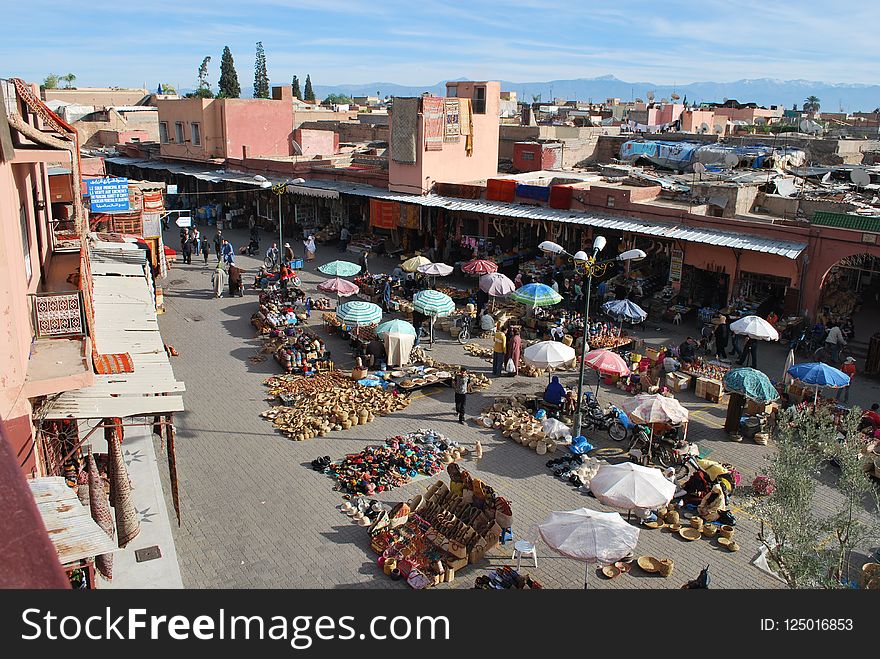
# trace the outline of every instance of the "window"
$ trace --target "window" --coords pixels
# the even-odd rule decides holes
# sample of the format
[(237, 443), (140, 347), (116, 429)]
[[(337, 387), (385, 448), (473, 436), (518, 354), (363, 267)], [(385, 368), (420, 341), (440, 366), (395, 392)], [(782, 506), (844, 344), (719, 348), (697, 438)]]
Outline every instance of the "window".
[(159, 131), (160, 143), (168, 143), (169, 139), (168, 138), (168, 123), (163, 121), (159, 123)]
[(606, 201), (606, 206), (609, 207), (614, 207), (615, 205), (615, 197), (612, 195), (608, 195)]
[(191, 123), (191, 137), (193, 145), (200, 145), (201, 143), (200, 124), (195, 122)]
[(526, 160), (533, 161), (535, 157), (535, 156), (534, 152), (530, 151), (524, 151), (521, 153), (522, 159), (522, 160)]
[(20, 225), (25, 271), (28, 282), (30, 282), (32, 275), (31, 246), (28, 228), (27, 214), (23, 204), (20, 208)]
[(486, 87), (474, 87), (473, 112), (476, 114), (486, 114)]
[(176, 141), (181, 144), (185, 142), (184, 135), (184, 124), (181, 122), (175, 122), (176, 136)]
[(447, 97), (457, 97), (458, 93), (458, 89), (457, 85), (447, 85)]

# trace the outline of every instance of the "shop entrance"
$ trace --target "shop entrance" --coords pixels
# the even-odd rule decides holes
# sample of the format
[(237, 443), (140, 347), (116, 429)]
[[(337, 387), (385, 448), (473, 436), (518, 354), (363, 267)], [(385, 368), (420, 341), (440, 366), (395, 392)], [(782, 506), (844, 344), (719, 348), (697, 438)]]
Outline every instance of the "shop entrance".
[[(872, 336), (880, 327), (880, 258), (866, 253), (845, 257), (830, 269), (824, 280), (819, 311), (819, 317), (826, 321), (841, 323), (849, 337), (850, 353), (858, 359), (867, 357), (870, 366), (869, 346)], [(880, 370), (880, 354), (873, 357), (878, 363), (875, 370)]]
[(684, 265), (682, 269), (682, 277), (680, 295), (692, 306), (719, 308), (726, 307), (729, 286), (729, 277), (728, 273), (700, 269), (690, 265)]

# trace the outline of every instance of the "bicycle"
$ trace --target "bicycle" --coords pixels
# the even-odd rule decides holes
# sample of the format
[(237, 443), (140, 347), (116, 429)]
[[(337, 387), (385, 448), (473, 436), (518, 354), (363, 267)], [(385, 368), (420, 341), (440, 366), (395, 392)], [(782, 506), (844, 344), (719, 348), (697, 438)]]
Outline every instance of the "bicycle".
[[(832, 363), (831, 353), (826, 344), (813, 352), (815, 362)], [(838, 351), (838, 363), (844, 362), (851, 354), (848, 345), (840, 345)]]

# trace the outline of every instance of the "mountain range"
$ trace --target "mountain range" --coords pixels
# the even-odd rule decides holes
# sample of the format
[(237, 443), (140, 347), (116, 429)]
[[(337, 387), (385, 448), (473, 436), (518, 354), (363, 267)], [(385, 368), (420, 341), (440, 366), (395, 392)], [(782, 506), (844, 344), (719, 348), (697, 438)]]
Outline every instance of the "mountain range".
[[(830, 83), (806, 80), (744, 79), (731, 82), (697, 82), (672, 86), (645, 82), (627, 82), (610, 75), (600, 77), (557, 80), (538, 82), (519, 82), (501, 81), (503, 91), (516, 91), (520, 100), (532, 101), (534, 96), (540, 95), (540, 101), (549, 102), (554, 98), (600, 102), (608, 98), (620, 98), (623, 102), (639, 98), (646, 100), (648, 91), (653, 91), (656, 100), (668, 98), (675, 93), (691, 102), (722, 102), (726, 99), (735, 99), (741, 102), (754, 102), (765, 106), (781, 104), (790, 109), (795, 103), (800, 107), (809, 95), (817, 96), (821, 102), (821, 109), (827, 112), (838, 112), (871, 111), (880, 105), (880, 85), (845, 83)], [(330, 94), (344, 94), (352, 96), (378, 95), (413, 96), (426, 92), (445, 96), (445, 81), (423, 86), (411, 86), (385, 82), (359, 84), (315, 85), (316, 96), (323, 98)]]

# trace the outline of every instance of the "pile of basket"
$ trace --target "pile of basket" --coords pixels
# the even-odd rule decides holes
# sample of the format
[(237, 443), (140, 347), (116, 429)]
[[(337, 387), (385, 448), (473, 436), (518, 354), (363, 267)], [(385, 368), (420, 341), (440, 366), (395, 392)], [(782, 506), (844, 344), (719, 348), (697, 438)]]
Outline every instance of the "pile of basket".
[(487, 428), (493, 428), (500, 431), (504, 435), (517, 443), (536, 451), (539, 455), (555, 452), (558, 442), (547, 437), (543, 430), (542, 424), (522, 405), (521, 397), (511, 397), (496, 400), (493, 404), (484, 409), (481, 416), (475, 420), (477, 424)]

